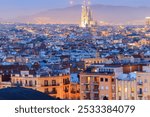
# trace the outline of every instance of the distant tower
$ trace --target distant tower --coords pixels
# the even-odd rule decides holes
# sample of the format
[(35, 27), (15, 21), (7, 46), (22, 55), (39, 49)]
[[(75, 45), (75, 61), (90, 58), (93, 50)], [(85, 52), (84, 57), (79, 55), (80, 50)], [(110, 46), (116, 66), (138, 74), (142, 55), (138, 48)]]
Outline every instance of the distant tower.
[(150, 17), (146, 17), (145, 20), (146, 18), (146, 26), (150, 26)]
[(81, 18), (81, 22), (80, 26), (84, 28), (87, 27), (92, 27), (90, 26), (94, 25), (94, 20), (93, 22), (92, 14), (90, 6), (90, 0), (84, 0), (82, 7), (82, 13)]

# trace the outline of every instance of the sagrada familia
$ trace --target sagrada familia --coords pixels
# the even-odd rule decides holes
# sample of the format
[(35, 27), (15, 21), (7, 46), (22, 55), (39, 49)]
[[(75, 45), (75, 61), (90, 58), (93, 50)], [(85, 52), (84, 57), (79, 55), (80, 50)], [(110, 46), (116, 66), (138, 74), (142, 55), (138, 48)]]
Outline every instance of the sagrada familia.
[(84, 0), (82, 7), (82, 9), (81, 22), (80, 27), (86, 28), (87, 27), (92, 27), (96, 25), (97, 24), (96, 21), (93, 20), (92, 13), (90, 6), (90, 0)]

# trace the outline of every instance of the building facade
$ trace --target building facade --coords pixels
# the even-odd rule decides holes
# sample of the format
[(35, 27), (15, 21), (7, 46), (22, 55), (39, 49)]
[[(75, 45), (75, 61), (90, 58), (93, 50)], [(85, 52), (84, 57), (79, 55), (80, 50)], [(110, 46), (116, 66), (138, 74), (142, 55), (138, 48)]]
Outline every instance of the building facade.
[(60, 74), (57, 76), (45, 76), (47, 77), (40, 76), (26, 75), (20, 74), (16, 74), (11, 76), (11, 80), (12, 86), (16, 86), (28, 88), (31, 88), (47, 94), (53, 97), (61, 99), (73, 99), (75, 100), (80, 99), (79, 96), (80, 93), (79, 86), (77, 83), (71, 83), (70, 80), (70, 75), (68, 74)]
[(132, 73), (128, 74), (121, 74), (116, 80), (116, 100), (136, 100), (137, 98), (137, 88), (136, 81), (136, 77), (135, 73)]
[(140, 100), (150, 100), (150, 72), (137, 72), (137, 76), (136, 80), (137, 84), (137, 99)]
[(107, 73), (91, 72), (84, 72), (80, 74), (80, 99), (83, 100), (115, 100), (115, 84), (114, 73)]

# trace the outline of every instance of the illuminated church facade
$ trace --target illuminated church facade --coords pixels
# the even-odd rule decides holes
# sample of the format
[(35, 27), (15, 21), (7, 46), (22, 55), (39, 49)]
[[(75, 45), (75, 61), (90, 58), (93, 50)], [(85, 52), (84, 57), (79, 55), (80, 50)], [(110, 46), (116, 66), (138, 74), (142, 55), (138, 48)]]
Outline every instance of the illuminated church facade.
[(81, 21), (80, 27), (86, 28), (87, 27), (91, 27), (96, 25), (96, 23), (93, 19), (91, 10), (90, 5), (90, 1), (88, 0), (84, 0), (82, 7)]

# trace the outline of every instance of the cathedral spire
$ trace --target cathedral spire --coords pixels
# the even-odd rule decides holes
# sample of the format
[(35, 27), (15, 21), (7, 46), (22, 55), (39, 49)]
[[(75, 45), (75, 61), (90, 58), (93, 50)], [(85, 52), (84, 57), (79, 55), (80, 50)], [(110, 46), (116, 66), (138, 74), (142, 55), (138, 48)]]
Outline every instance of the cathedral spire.
[(80, 26), (84, 28), (87, 27), (91, 27), (93, 22), (93, 20), (90, 6), (90, 0), (84, 0), (83, 2), (82, 9), (81, 22)]

